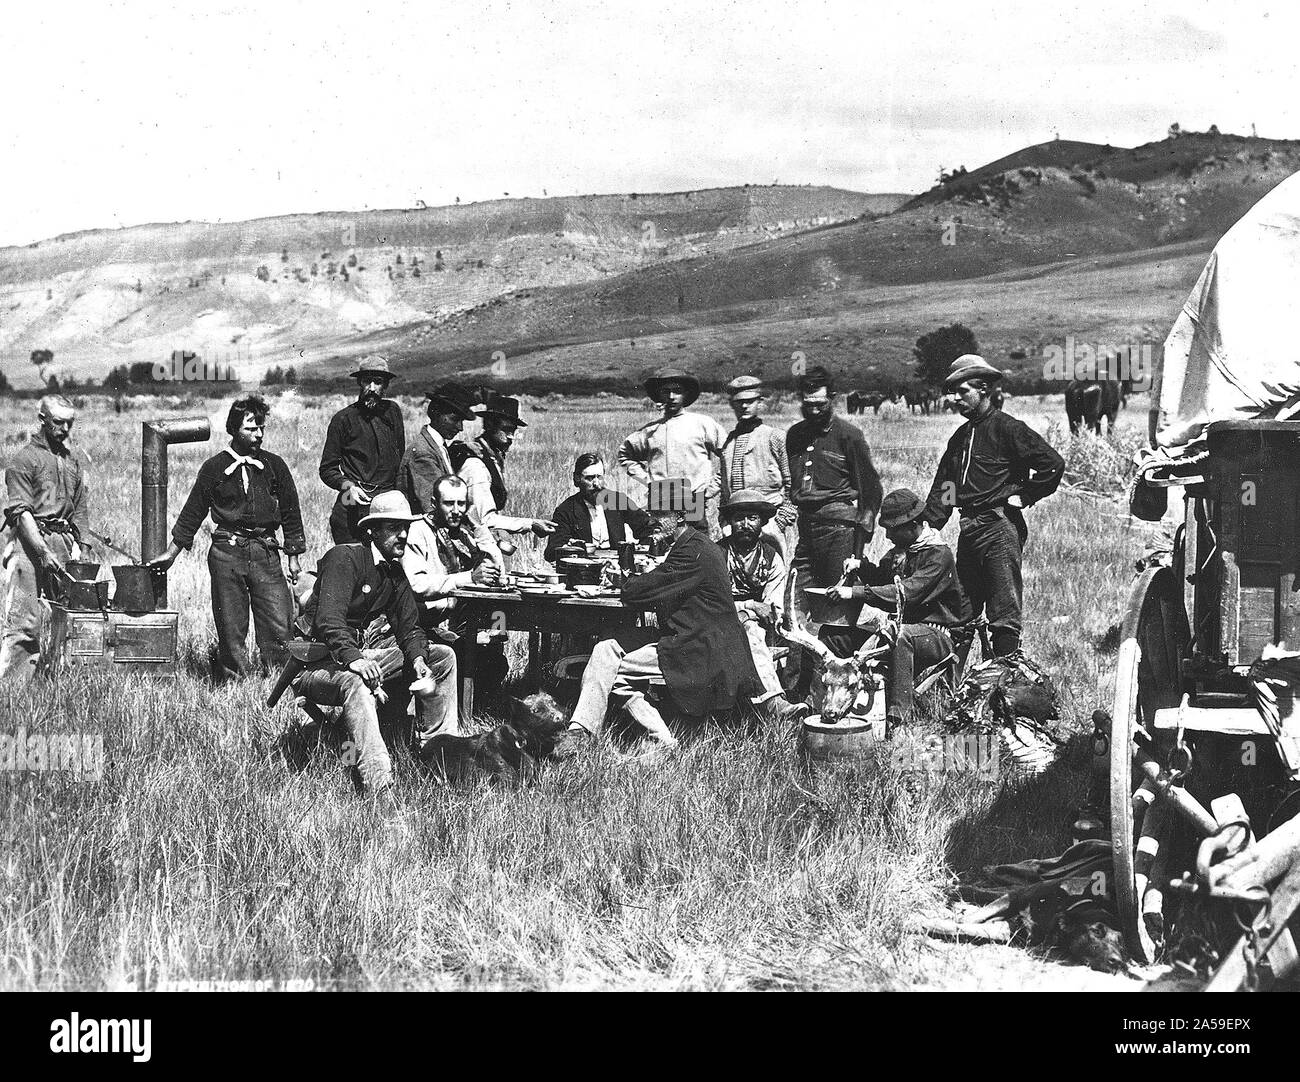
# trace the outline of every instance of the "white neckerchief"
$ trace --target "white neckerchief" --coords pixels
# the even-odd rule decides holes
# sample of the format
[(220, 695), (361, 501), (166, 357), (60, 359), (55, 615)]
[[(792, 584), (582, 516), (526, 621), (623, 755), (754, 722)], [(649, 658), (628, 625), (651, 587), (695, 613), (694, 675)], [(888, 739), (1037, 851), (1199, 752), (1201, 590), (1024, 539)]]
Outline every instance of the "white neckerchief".
[(224, 472), (224, 476), (230, 476), (238, 468), (241, 472), (242, 487), (246, 495), (249, 491), (249, 476), (247, 467), (251, 465), (259, 470), (265, 469), (265, 463), (258, 459), (251, 456), (241, 456), (231, 448), (227, 448), (226, 452), (234, 461)]

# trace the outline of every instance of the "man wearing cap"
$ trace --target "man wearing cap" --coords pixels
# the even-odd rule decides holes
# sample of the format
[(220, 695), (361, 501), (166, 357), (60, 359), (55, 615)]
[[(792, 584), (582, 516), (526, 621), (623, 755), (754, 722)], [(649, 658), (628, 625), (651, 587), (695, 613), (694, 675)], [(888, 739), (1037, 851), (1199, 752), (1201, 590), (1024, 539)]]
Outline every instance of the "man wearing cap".
[(455, 442), (449, 448), (453, 467), (469, 486), (470, 521), (487, 529), (517, 534), (531, 533), (538, 537), (550, 535), (556, 530), (554, 521), (527, 517), (511, 516), (504, 514), (509, 496), (505, 478), (506, 456), (513, 444), (517, 430), (527, 426), (520, 416), (519, 400), (495, 393), (490, 395), (482, 413), (483, 431), (477, 439)]
[(700, 390), (699, 380), (679, 368), (662, 369), (645, 381), (646, 394), (661, 406), (663, 415), (629, 435), (618, 450), (618, 464), (635, 480), (648, 485), (651, 481), (682, 477), (688, 480), (691, 490), (704, 506), (703, 521), (712, 537), (718, 536), (717, 518), (720, 490), (714, 458), (720, 458), (727, 435), (719, 423), (707, 415), (690, 412), (685, 408), (698, 398)]
[(845, 559), (858, 558), (873, 534), (883, 489), (861, 430), (833, 413), (833, 376), (819, 365), (809, 369), (799, 379), (802, 418), (786, 434), (787, 453), (792, 472), (792, 499), (798, 510), (798, 539), (793, 562), (796, 579), (795, 601), (802, 623), (820, 623), (823, 605), (809, 603), (803, 591), (810, 586), (824, 588), (838, 584), (844, 576)]
[(281, 665), (292, 618), (292, 602), (281, 566), (276, 532), (282, 528), (290, 582), (296, 584), (300, 571), (299, 557), (306, 549), (298, 495), (291, 472), (282, 458), (262, 448), (269, 406), (261, 397), (251, 396), (232, 403), (225, 423), (232, 445), (203, 463), (172, 531), (172, 539), (166, 551), (149, 564), (167, 570), (182, 552), (191, 548), (198, 530), (210, 512), (215, 527), (208, 553), (212, 605), (218, 640), (218, 675), (239, 676), (250, 672), (246, 643), (251, 608), (256, 639), (263, 665)]
[(573, 481), (578, 491), (568, 497), (557, 506), (553, 515), (557, 530), (548, 540), (544, 558), (553, 564), (564, 555), (562, 550), (572, 541), (596, 543), (599, 547), (615, 547), (624, 540), (646, 541), (653, 526), (649, 515), (620, 491), (605, 489), (605, 462), (598, 452), (587, 452), (578, 456), (574, 464)]
[(659, 568), (630, 576), (620, 589), (624, 604), (657, 611), (658, 629), (633, 629), (596, 644), (584, 673), (581, 690), (560, 758), (573, 753), (602, 728), (611, 696), (662, 746), (673, 746), (677, 741), (643, 691), (649, 681), (662, 679), (682, 713), (697, 718), (733, 708), (738, 699), (762, 695), (763, 689), (738, 619), (723, 551), (698, 528), (700, 509), (687, 478), (676, 478), (652, 482), (647, 499), (653, 523), (651, 542), (667, 546), (667, 554)]
[(925, 520), (936, 529), (942, 528), (956, 507), (962, 509), (957, 554), (957, 573), (975, 616), (984, 611), (989, 624), (993, 654), (1000, 656), (1019, 650), (1023, 591), (1021, 561), (1027, 531), (1022, 511), (1055, 491), (1063, 476), (1064, 460), (1046, 441), (1023, 422), (994, 407), (990, 392), (1003, 373), (974, 354), (957, 357), (945, 379), (945, 388), (967, 421), (953, 434), (941, 458), (925, 509)]
[[(909, 720), (914, 704), (915, 674), (945, 659), (953, 650), (950, 629), (969, 621), (969, 610), (959, 584), (953, 554), (934, 529), (924, 521), (926, 503), (912, 490), (902, 489), (889, 493), (882, 502), (879, 521), (893, 547), (878, 564), (864, 561), (849, 573), (846, 584), (830, 588), (827, 595), (832, 601), (861, 603), (861, 614), (897, 613), (900, 588), (903, 600), (902, 620), (893, 646), (885, 709), (891, 726)], [(866, 640), (878, 620), (858, 619), (853, 625), (823, 624), (819, 636), (839, 657), (850, 657)]]
[[(295, 679), (296, 693), (319, 705), (340, 707), (351, 745), (347, 750), (360, 775), (363, 791), (373, 795), (386, 791), (391, 783), (391, 760), (380, 729), (380, 710), (376, 694), (381, 687), (385, 696), (384, 721), (401, 723), (409, 699), (408, 682), (432, 677), (437, 682), (434, 691), (417, 699), (420, 731), (456, 731), (455, 659), (450, 647), (429, 644), (419, 625), (419, 608), (402, 566), (409, 526), (417, 519), (401, 492), (387, 491), (373, 495), (366, 515), (357, 522), (366, 540), (334, 546), (320, 559), (316, 586), (302, 616), (313, 641), (327, 648), (328, 656), (313, 663)], [(395, 649), (361, 648), (364, 631), (381, 618), (387, 619)], [(398, 651), (406, 665), (380, 665)]]
[(774, 506), (775, 511), (764, 526), (764, 532), (776, 542), (784, 556), (786, 549), (786, 534), (797, 522), (797, 511), (790, 499), (791, 477), (787, 454), (785, 436), (761, 420), (760, 411), (765, 398), (760, 379), (745, 374), (735, 378), (726, 386), (737, 423), (724, 442), (721, 459), (721, 489), (723, 510), (737, 491), (756, 491)]
[(785, 698), (767, 642), (767, 632), (777, 627), (782, 618), (786, 565), (778, 545), (763, 529), (777, 512), (775, 505), (761, 491), (741, 489), (733, 494), (720, 513), (731, 530), (719, 543), (725, 557), (737, 612), (748, 641), (753, 662), (763, 685), (763, 693), (751, 699), (756, 712), (767, 721), (778, 724), (802, 719), (809, 711), (805, 704), (790, 704)]
[(81, 534), (88, 529), (88, 485), (83, 452), (74, 452), (67, 446), (77, 411), (62, 395), (48, 395), (40, 400), (38, 411), (39, 429), (9, 462), (5, 475), (8, 499), (4, 512), (6, 531), (0, 554), (0, 616), (4, 621), (0, 644), (0, 676), (29, 676), (35, 671), (40, 655), (41, 630), (45, 609), (41, 599), (51, 595), (53, 579), (65, 576), (64, 562), (83, 558)]
[(405, 435), (401, 407), (395, 402), (384, 398), (393, 375), (386, 358), (374, 354), (361, 360), (350, 375), (358, 380), (358, 401), (343, 408), (331, 418), (319, 467), (320, 480), (339, 493), (330, 517), (331, 535), (336, 545), (361, 540), (356, 526), (375, 492), (394, 488), (405, 449)]

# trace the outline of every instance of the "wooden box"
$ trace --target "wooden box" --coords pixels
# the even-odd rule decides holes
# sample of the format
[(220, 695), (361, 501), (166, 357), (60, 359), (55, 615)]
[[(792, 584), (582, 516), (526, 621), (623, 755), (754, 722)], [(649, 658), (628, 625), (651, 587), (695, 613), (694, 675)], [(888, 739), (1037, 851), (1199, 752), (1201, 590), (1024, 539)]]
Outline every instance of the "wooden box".
[(165, 610), (139, 615), (108, 611), (70, 609), (56, 604), (51, 606), (51, 660), (54, 665), (88, 665), (104, 669), (151, 672), (172, 675), (176, 673), (178, 638), (178, 611)]
[(1300, 560), (1300, 422), (1266, 421), (1218, 422), (1209, 428), (1210, 485), (1214, 503), (1213, 540), (1222, 563), (1216, 589), (1206, 594), (1217, 597), (1219, 650), (1226, 654), (1229, 665), (1246, 667), (1258, 658), (1266, 645), (1283, 642), (1292, 650), (1300, 646), (1300, 598), (1297, 565)]

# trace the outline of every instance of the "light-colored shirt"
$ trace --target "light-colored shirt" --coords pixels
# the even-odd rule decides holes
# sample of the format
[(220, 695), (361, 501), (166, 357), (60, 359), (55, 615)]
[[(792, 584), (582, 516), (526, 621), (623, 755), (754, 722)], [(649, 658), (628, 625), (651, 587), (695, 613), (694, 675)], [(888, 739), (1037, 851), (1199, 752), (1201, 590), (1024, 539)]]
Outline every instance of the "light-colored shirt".
[(534, 520), (530, 518), (510, 516), (503, 513), (498, 509), (492, 494), (492, 479), (487, 466), (481, 459), (470, 456), (461, 466), (459, 473), (469, 488), (470, 518), (487, 529), (493, 529), (516, 534), (530, 532)]
[(427, 519), (422, 518), (411, 524), (402, 561), (402, 566), (412, 590), (424, 609), (445, 612), (455, 608), (454, 590), (472, 583), (472, 568), (456, 572), (451, 571), (446, 565), (439, 550), (434, 529)]
[(611, 543), (604, 508), (598, 505), (588, 505), (588, 513), (591, 520), (592, 541), (599, 547), (608, 547)]
[(713, 458), (720, 458), (727, 433), (717, 421), (707, 415), (683, 411), (674, 417), (653, 421), (629, 435), (618, 450), (618, 462), (632, 478), (646, 485), (653, 480), (681, 477), (688, 479), (693, 490), (711, 497), (719, 492), (719, 481)]

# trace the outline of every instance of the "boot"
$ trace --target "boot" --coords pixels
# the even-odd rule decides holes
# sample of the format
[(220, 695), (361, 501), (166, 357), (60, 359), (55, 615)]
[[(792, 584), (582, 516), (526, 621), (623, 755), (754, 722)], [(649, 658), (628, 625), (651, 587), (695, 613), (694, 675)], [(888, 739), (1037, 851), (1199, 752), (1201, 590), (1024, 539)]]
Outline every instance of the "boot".
[(549, 758), (560, 760), (570, 759), (582, 754), (588, 753), (595, 745), (595, 740), (588, 731), (580, 726), (571, 726), (554, 746)]
[(790, 703), (782, 694), (767, 699), (760, 703), (753, 704), (754, 711), (763, 722), (773, 726), (782, 727), (800, 722), (810, 714), (810, 707), (805, 703)]

